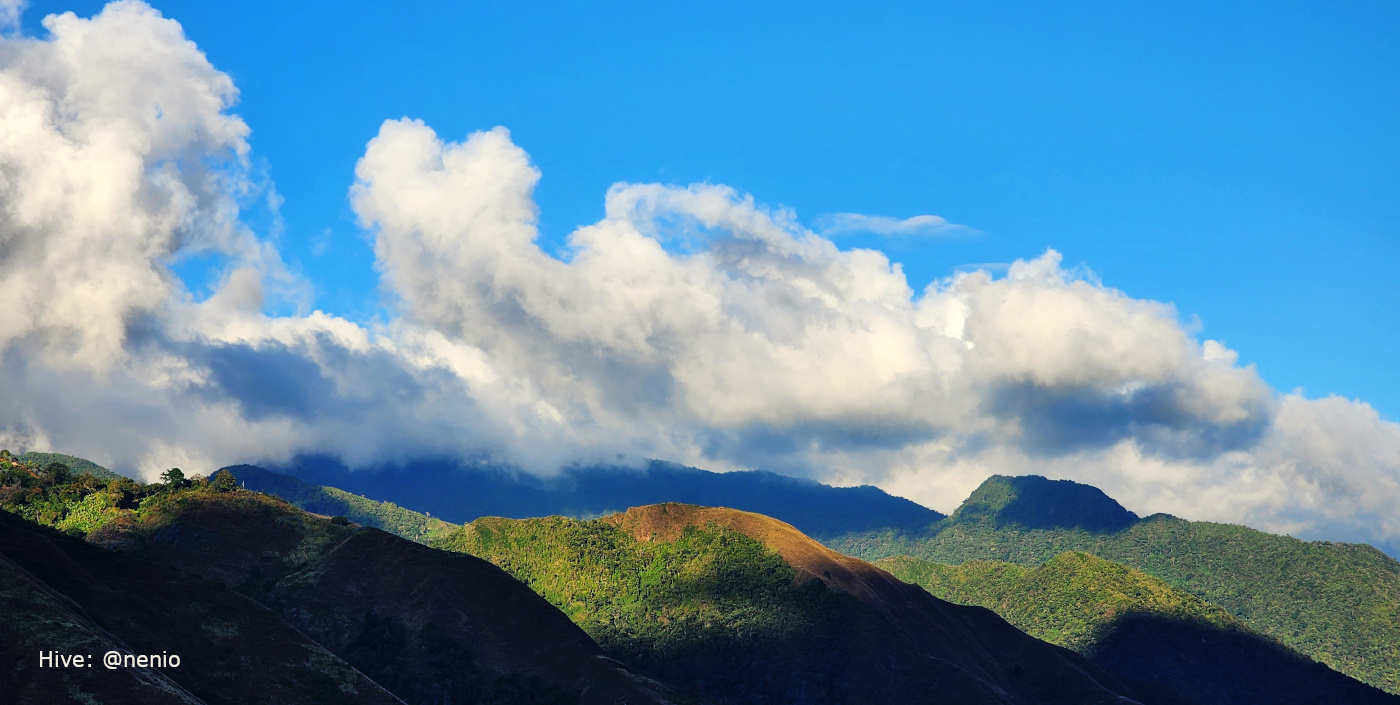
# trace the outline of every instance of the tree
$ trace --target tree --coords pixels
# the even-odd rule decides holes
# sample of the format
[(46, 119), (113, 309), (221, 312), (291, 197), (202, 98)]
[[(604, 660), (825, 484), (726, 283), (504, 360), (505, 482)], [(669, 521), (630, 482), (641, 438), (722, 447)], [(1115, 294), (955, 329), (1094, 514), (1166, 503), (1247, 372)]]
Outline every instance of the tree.
[(184, 482), (185, 478), (183, 471), (178, 468), (171, 468), (161, 475), (162, 481), (168, 486), (173, 488), (181, 486)]
[(226, 469), (221, 469), (214, 474), (213, 481), (213, 486), (216, 491), (223, 492), (227, 492), (235, 490), (238, 486), (238, 482), (236, 478), (231, 472)]
[(56, 484), (65, 484), (73, 479), (71, 470), (66, 464), (59, 462), (52, 462), (45, 466), (43, 470), (44, 475), (50, 479)]
[(11, 466), (4, 471), (3, 478), (4, 476), (3, 484), (9, 486), (27, 486), (31, 483), (33, 479), (30, 473), (21, 465), (16, 464)]

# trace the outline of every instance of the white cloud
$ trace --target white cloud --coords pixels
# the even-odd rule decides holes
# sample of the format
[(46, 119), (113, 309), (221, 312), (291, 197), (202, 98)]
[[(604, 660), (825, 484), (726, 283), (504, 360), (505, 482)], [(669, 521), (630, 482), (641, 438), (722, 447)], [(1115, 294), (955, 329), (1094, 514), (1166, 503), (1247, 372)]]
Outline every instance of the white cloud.
[(0, 241), (6, 265), (0, 272), (0, 289), (7, 291), (6, 311), (0, 319), (0, 346), (29, 338), (55, 356), (88, 366), (106, 365), (122, 354), (129, 321), (157, 313), (178, 287), (164, 264), (179, 252), (218, 251), (253, 259), (260, 254), (258, 244), (237, 220), (236, 194), (247, 187), (243, 167), (248, 127), (224, 111), (238, 96), (230, 78), (214, 69), (174, 21), (163, 19), (143, 3), (115, 3), (91, 21), (66, 14), (44, 19), (51, 40), (6, 39), (0, 76), (0, 194)]
[(10, 30), (18, 27), (24, 10), (28, 4), (28, 0), (0, 0), (0, 32)]
[(855, 233), (867, 233), (891, 237), (927, 237), (946, 238), (977, 236), (980, 232), (968, 226), (951, 223), (941, 217), (933, 215), (920, 215), (902, 219), (885, 216), (876, 216), (851, 213), (834, 213), (821, 216), (817, 219), (818, 231), (825, 236), (836, 236)]
[[(723, 185), (616, 184), (606, 195), (605, 219), (574, 231), (562, 261), (538, 248), (533, 189), (540, 173), (503, 128), (447, 142), (418, 120), (386, 121), (356, 167), (351, 205), (374, 241), (378, 269), (400, 317), (371, 328), (321, 313), (268, 317), (267, 297), (307, 288), (284, 269), (270, 237), (257, 237), (239, 222), (239, 205), (272, 193), (248, 175), (248, 127), (230, 111), (237, 90), (171, 22), (141, 3), (122, 1), (89, 21), (68, 15), (46, 18), (49, 39), (0, 39), (0, 283), (9, 300), (0, 313), (0, 440), (13, 447), (57, 448), (151, 476), (170, 464), (205, 473), (218, 464), (312, 452), (339, 452), (355, 463), (422, 454), (485, 455), (540, 472), (623, 453), (722, 468), (762, 466), (844, 483), (873, 482), (946, 511), (990, 472), (1038, 472), (1097, 484), (1135, 510), (1250, 523), (1309, 536), (1369, 540), (1400, 553), (1400, 429), (1360, 402), (1278, 395), (1217, 340), (1198, 341), (1170, 305), (1133, 298), (1063, 266), (1054, 250), (1008, 265), (1005, 276), (965, 271), (916, 293), (884, 252), (840, 248), (781, 209), (769, 209)], [(230, 261), (211, 297), (196, 303), (168, 265), (195, 252), (223, 253)], [(935, 224), (923, 216), (883, 228), (890, 234)]]

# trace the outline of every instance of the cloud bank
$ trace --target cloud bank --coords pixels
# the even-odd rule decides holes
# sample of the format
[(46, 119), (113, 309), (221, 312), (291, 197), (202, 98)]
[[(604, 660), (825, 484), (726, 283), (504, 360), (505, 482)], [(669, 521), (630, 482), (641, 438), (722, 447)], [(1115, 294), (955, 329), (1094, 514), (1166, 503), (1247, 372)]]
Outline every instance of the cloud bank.
[[(667, 459), (715, 469), (762, 467), (838, 483), (871, 483), (946, 511), (990, 473), (1038, 473), (1096, 484), (1135, 510), (1241, 523), (1307, 537), (1370, 541), (1400, 556), (1400, 428), (1360, 401), (1276, 393), (1219, 341), (1198, 340), (1171, 305), (1141, 300), (1065, 268), (1055, 250), (1014, 262), (1003, 276), (972, 270), (912, 291), (899, 265), (877, 250), (841, 249), (796, 218), (721, 185), (617, 184), (607, 192), (605, 218), (573, 232), (562, 260), (538, 248), (533, 190), (540, 173), (502, 127), (447, 141), (419, 120), (389, 120), (365, 148), (348, 197), (371, 241), (394, 319), (371, 327), (319, 312), (270, 317), (267, 301), (298, 289), (272, 244), (240, 221), (241, 208), (265, 190), (248, 170), (248, 126), (232, 112), (237, 89), (171, 21), (140, 2), (115, 2), (94, 18), (48, 17), (46, 38), (0, 38), (0, 378), (0, 444), (15, 449), (60, 449), (151, 477), (172, 464), (202, 472), (232, 462), (285, 459), (298, 452), (328, 452), (359, 464), (430, 454), (487, 458), (537, 472), (618, 457)], [(214, 295), (197, 302), (169, 266), (195, 254), (224, 257), (227, 268)], [(925, 227), (932, 215), (889, 224), (889, 232)]]

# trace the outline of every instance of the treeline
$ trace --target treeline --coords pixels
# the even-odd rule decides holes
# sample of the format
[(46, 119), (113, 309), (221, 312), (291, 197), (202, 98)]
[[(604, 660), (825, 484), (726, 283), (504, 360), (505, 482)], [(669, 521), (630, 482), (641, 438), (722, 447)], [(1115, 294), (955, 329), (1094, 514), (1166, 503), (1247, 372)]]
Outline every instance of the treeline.
[(0, 508), (32, 521), (81, 537), (93, 532), (122, 515), (138, 513), (167, 498), (175, 491), (228, 492), (238, 487), (236, 478), (227, 471), (218, 471), (211, 477), (197, 475), (187, 478), (180, 468), (172, 468), (163, 473), (161, 482), (144, 484), (108, 471), (104, 473), (76, 472), (66, 463), (54, 459), (41, 465), (34, 460), (45, 460), (44, 454), (28, 454), (16, 457), (7, 450), (0, 450)]

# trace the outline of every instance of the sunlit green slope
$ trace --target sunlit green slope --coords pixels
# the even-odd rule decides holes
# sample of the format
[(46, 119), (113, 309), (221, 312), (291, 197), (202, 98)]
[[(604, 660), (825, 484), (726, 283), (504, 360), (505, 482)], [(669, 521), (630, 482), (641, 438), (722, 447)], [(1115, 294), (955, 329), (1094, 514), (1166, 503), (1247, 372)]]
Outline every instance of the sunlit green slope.
[(1219, 608), (1147, 574), (1086, 553), (1066, 552), (1035, 568), (997, 561), (969, 561), (960, 565), (947, 565), (909, 557), (885, 558), (875, 563), (902, 580), (920, 585), (944, 600), (990, 608), (1019, 628), (1036, 637), (1093, 656), (1097, 646), (1121, 618), (1131, 615), (1152, 615), (1160, 618), (1194, 623), (1210, 629), (1231, 630), (1247, 629), (1243, 622)]

